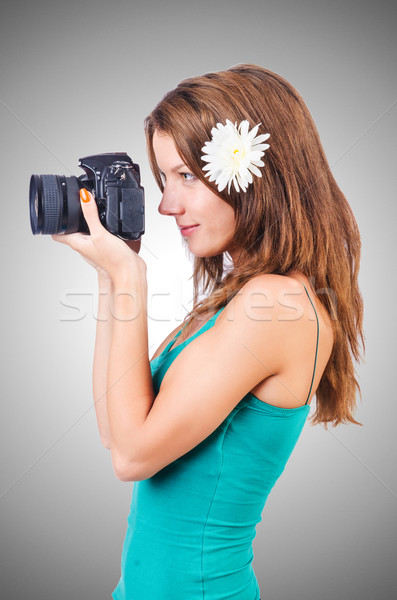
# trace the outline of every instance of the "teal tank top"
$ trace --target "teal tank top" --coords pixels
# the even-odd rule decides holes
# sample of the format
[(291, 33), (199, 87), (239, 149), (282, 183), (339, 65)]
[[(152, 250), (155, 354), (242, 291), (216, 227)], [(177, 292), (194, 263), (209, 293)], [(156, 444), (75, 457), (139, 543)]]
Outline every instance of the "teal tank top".
[[(317, 357), (319, 333), (317, 312), (317, 341), (314, 370), (309, 393), (305, 405), (290, 409), (276, 407), (260, 400), (250, 393), (243, 398), (214, 432), (197, 446), (148, 479), (133, 483), (132, 501), (121, 559), (121, 578), (113, 594), (114, 600), (259, 600), (260, 592), (252, 565), (253, 556), (252, 543), (267, 497), (283, 470), (295, 446), (311, 408), (307, 403), (312, 388)], [(181, 332), (177, 334), (160, 355), (151, 361), (151, 369), (155, 394), (157, 394), (166, 371), (174, 360), (192, 340), (213, 326), (223, 307), (192, 336), (176, 347), (171, 348)]]

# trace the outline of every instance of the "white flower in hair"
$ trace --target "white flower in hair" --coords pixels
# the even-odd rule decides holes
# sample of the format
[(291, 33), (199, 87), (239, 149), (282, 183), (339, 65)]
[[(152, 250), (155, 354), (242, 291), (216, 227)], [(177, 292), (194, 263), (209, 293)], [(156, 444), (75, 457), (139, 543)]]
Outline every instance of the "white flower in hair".
[(249, 132), (249, 120), (243, 120), (238, 127), (227, 119), (225, 125), (219, 123), (211, 129), (212, 140), (206, 143), (202, 149), (204, 153), (201, 158), (208, 164), (203, 167), (203, 171), (209, 171), (206, 175), (210, 181), (214, 181), (221, 193), (228, 185), (229, 194), (232, 182), (237, 192), (246, 190), (248, 186), (253, 180), (252, 173), (259, 177), (263, 176), (258, 167), (263, 167), (265, 163), (261, 160), (265, 150), (269, 148), (269, 144), (262, 143), (270, 137), (269, 133), (256, 136), (260, 123)]

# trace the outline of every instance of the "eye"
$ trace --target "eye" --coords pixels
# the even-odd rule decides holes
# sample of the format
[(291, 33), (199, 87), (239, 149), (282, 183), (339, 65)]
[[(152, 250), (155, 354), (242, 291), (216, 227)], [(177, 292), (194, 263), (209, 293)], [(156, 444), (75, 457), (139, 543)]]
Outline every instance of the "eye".
[(196, 176), (191, 173), (187, 172), (180, 172), (180, 174), (183, 180), (186, 181), (192, 181), (196, 180)]
[(166, 181), (166, 177), (164, 173), (160, 171), (159, 170), (159, 175), (163, 186), (165, 186)]

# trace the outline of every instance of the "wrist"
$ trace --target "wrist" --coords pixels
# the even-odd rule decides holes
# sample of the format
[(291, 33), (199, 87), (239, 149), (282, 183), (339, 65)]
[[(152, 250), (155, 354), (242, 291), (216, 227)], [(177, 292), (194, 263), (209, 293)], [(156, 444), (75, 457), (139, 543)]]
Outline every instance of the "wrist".
[(112, 294), (113, 298), (114, 316), (116, 320), (129, 320), (137, 318), (141, 313), (146, 313), (147, 307), (147, 283), (145, 275), (137, 268), (119, 271), (113, 280), (113, 289)]
[(113, 291), (113, 282), (111, 278), (107, 275), (98, 274), (98, 291), (104, 293), (110, 292)]
[(112, 284), (114, 292), (121, 291), (127, 291), (132, 289), (138, 291), (145, 290), (147, 285), (146, 276), (146, 272), (138, 265), (134, 264), (134, 265), (119, 271), (112, 278)]

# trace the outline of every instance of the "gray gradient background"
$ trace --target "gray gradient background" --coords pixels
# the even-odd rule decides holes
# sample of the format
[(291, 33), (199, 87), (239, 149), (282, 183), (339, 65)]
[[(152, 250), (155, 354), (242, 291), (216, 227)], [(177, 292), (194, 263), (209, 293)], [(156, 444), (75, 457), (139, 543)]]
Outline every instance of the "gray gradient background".
[(132, 488), (114, 477), (108, 452), (100, 446), (92, 405), (91, 370), (95, 328), (96, 282), (94, 272), (76, 253), (46, 237), (33, 237), (30, 232), (27, 191), (30, 173), (78, 174), (77, 157), (99, 152), (126, 150), (141, 165), (147, 203), (147, 227), (142, 254), (148, 265), (150, 353), (180, 321), (191, 303), (190, 266), (174, 223), (156, 213), (160, 195), (153, 182), (145, 155), (142, 120), (164, 93), (183, 78), (245, 62), (256, 62), (286, 77), (303, 95), (314, 117), (335, 177), (351, 204), (361, 230), (363, 247), (360, 283), (365, 302), (366, 360), (358, 369), (363, 399), (356, 416), (365, 426), (341, 426), (326, 432), (322, 427), (306, 427), (285, 472), (271, 494), (255, 539), (255, 567), (264, 600), (388, 599), (396, 597), (397, 508), (395, 358), (395, 258), (396, 186), (395, 138), (396, 110), (396, 14), (391, 2), (290, 0), (169, 2), (113, 0), (2, 2), (0, 42), (1, 62), (1, 261), (2, 267), (1, 326), (1, 550), (0, 597), (10, 599), (108, 599), (119, 578), (121, 552)]

